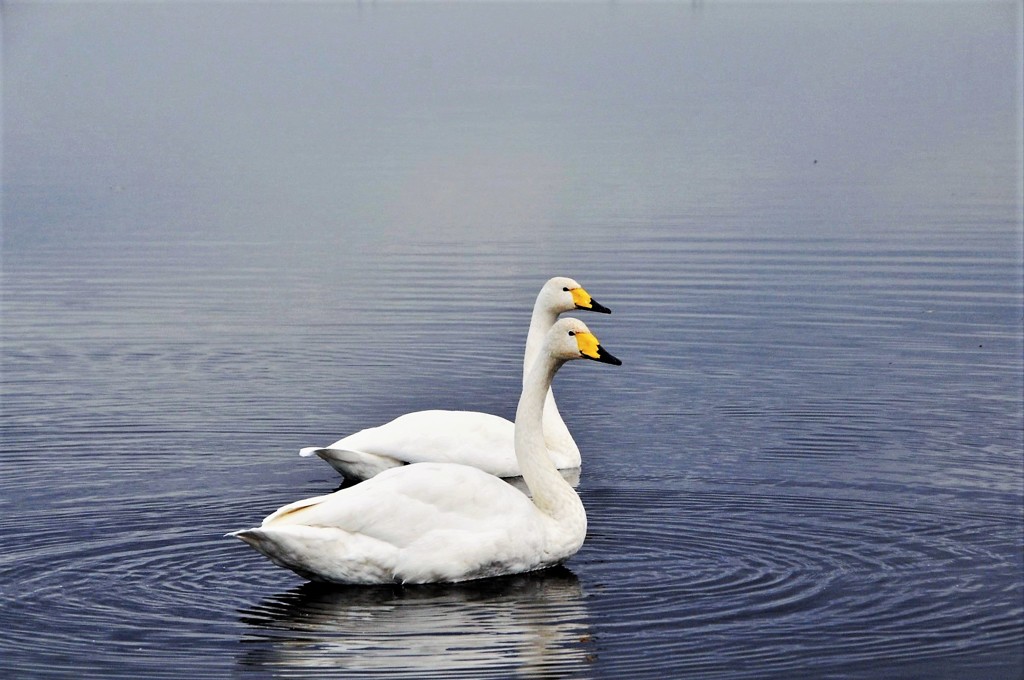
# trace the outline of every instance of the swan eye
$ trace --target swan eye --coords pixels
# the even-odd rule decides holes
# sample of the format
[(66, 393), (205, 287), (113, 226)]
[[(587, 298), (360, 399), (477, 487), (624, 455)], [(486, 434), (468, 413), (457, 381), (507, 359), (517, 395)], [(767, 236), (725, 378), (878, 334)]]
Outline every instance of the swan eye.
[(570, 289), (567, 287), (563, 287), (563, 291), (565, 292), (569, 292)]
[(575, 332), (571, 330), (568, 333), (569, 336), (575, 336)]

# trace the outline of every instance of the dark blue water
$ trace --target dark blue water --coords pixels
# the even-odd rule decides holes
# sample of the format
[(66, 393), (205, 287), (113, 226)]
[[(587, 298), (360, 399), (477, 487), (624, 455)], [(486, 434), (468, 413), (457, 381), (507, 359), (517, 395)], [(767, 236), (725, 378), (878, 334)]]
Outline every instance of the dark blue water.
[[(1024, 672), (1024, 403), (1019, 3), (916, 5), (506, 5), (30, 5), (4, 4), (4, 118), (0, 527), (0, 670), (5, 677), (680, 677), (1020, 678)], [(336, 489), (341, 480), (323, 461), (298, 458), (297, 450), (420, 408), (473, 408), (511, 417), (518, 395), (522, 346), (535, 292), (550, 275), (573, 275), (614, 314), (582, 316), (623, 367), (569, 364), (555, 380), (561, 410), (584, 455), (580, 487), (590, 524), (584, 548), (560, 570), (452, 586), (344, 588), (307, 585), (223, 533), (253, 524), (283, 503)]]

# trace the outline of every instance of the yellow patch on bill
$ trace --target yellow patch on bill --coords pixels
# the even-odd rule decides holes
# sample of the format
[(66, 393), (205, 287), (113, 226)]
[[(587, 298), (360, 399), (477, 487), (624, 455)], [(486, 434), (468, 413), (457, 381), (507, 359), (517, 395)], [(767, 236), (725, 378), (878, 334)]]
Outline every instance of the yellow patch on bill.
[(575, 305), (582, 308), (589, 309), (592, 307), (591, 301), (591, 297), (586, 290), (581, 287), (579, 288), (575, 288), (570, 291), (573, 297)]
[(589, 333), (577, 332), (575, 336), (580, 352), (585, 356), (595, 359), (599, 359), (599, 341), (593, 334)]

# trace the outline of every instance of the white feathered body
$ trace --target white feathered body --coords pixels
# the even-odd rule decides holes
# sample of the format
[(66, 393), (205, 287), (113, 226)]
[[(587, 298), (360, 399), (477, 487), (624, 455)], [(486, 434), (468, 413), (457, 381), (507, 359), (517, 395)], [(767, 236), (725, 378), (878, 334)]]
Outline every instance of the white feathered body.
[(260, 527), (235, 533), (277, 564), (312, 580), (362, 584), (395, 582), (406, 583), (453, 582), (542, 569), (560, 563), (577, 552), (586, 536), (586, 516), (575, 493), (557, 518), (538, 511), (531, 500), (517, 489), (476, 468), (454, 464), (420, 463), (394, 469), (345, 490), (286, 505), (266, 518)]
[[(477, 411), (427, 410), (406, 414), (380, 426), (365, 429), (343, 438), (327, 447), (307, 447), (300, 450), (302, 456), (319, 456), (352, 482), (368, 479), (388, 469), (415, 462), (448, 462), (474, 466), (498, 477), (516, 477), (522, 474), (515, 455), (513, 440), (513, 423), (505, 418)], [(577, 296), (584, 307), (609, 312), (595, 303), (576, 281), (565, 277), (554, 277), (544, 284), (535, 302), (525, 346), (523, 368), (524, 379), (541, 349), (546, 334), (556, 321), (559, 313), (576, 308)], [(559, 412), (552, 392), (548, 388), (545, 398), (542, 425), (545, 445), (556, 469), (572, 471), (581, 467), (580, 451)]]
[[(405, 414), (383, 425), (364, 429), (323, 448), (309, 447), (299, 451), (302, 456), (318, 455), (350, 480), (368, 479), (388, 469), (411, 463), (426, 462), (440, 462), (470, 465), (498, 477), (515, 477), (521, 475), (513, 444), (514, 424), (507, 419), (484, 412), (445, 410), (427, 410)], [(549, 391), (549, 407), (545, 411), (545, 440), (549, 455), (557, 469), (580, 468), (581, 460), (579, 449), (562, 424), (566, 436), (559, 436), (559, 427), (546, 425), (549, 418), (561, 419)]]

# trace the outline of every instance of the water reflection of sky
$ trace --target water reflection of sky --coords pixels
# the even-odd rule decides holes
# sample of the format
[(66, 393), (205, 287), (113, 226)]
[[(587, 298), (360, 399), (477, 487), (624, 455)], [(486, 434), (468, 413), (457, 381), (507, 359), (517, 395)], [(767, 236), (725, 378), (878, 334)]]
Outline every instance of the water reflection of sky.
[[(1017, 70), (1019, 7), (1016, 3), (737, 5), (407, 7), (372, 4), (170, 5), (157, 4), (11, 5), (5, 7), (5, 183), (23, 190), (7, 193), (5, 237), (11, 244), (42, 238), (72, 212), (76, 235), (119, 228), (141, 233), (195, 230), (314, 238), (342, 230), (348, 239), (373, 229), (396, 238), (483, 228), (527, 234), (538, 227), (605, 216), (772, 213), (782, 192), (806, 204), (807, 221), (878, 222), (889, 229), (902, 204), (950, 203), (951, 194), (976, 196), (979, 201), (1012, 202), (1019, 149), (1019, 82)], [(47, 188), (61, 192), (61, 202), (44, 201)]]

